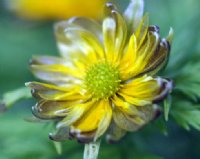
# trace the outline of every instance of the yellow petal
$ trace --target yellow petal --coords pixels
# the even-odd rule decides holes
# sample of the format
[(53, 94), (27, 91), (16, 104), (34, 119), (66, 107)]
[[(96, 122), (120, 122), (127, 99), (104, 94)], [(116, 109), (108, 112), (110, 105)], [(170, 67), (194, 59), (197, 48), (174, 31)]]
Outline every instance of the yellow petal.
[(99, 101), (97, 104), (93, 105), (93, 107), (88, 110), (77, 122), (73, 124), (73, 126), (76, 131), (83, 132), (88, 132), (96, 130), (98, 131), (98, 134), (96, 134), (96, 138), (103, 133), (107, 128), (110, 122), (111, 111), (109, 107), (111, 106), (108, 103), (108, 101)]
[(26, 86), (31, 88), (34, 96), (37, 98), (41, 98), (47, 100), (58, 101), (62, 101), (71, 100), (69, 101), (77, 100), (81, 100), (89, 96), (85, 94), (84, 93), (84, 89), (82, 88), (78, 85), (71, 85), (71, 87), (63, 87), (50, 84), (46, 84), (38, 82), (28, 82), (30, 83), (26, 83)]
[(57, 64), (52, 64), (48, 65), (31, 65), (31, 70), (32, 70), (34, 75), (40, 79), (47, 81), (55, 81), (60, 82), (58, 81), (64, 82), (69, 81), (75, 79), (82, 79), (84, 75), (84, 72), (80, 71), (79, 69), (75, 68), (72, 66), (68, 66)]
[(112, 117), (112, 112), (111, 105), (109, 101), (106, 101), (102, 100), (101, 103), (101, 105), (104, 105), (105, 111), (104, 109), (105, 113), (104, 116), (102, 118), (99, 123), (97, 130), (94, 137), (94, 140), (96, 140), (101, 136), (104, 134), (104, 133), (108, 128), (110, 124)]
[(161, 87), (158, 82), (158, 81), (152, 78), (153, 77), (144, 76), (139, 78), (138, 78), (126, 84), (125, 83), (122, 89), (121, 89), (119, 93), (125, 100), (134, 105), (138, 106), (142, 106), (146, 105), (151, 104), (154, 98), (159, 94)]
[(172, 89), (173, 85), (171, 81), (168, 81), (164, 79), (158, 78), (154, 78), (145, 75), (145, 76), (135, 79), (134, 79), (128, 83), (123, 85), (123, 86), (120, 90), (119, 95), (124, 98), (124, 100), (136, 106), (143, 106), (151, 104), (162, 99), (167, 95), (169, 94), (169, 93)]
[(125, 101), (119, 97), (115, 95), (112, 100), (113, 104), (114, 102), (115, 107), (116, 107), (121, 111), (124, 113), (131, 115), (136, 115), (137, 113), (137, 109), (134, 107), (136, 106), (134, 106), (126, 101)]
[(119, 65), (120, 70), (122, 73), (126, 71), (127, 71), (127, 69), (133, 66), (134, 63), (135, 65), (137, 54), (137, 43), (135, 35), (133, 34), (130, 38), (129, 42), (128, 47), (120, 62), (120, 67)]
[[(94, 58), (94, 60), (99, 57), (103, 58), (104, 54), (101, 44), (102, 37), (101, 36), (101, 29), (99, 24), (89, 19), (83, 18), (72, 18), (67, 21), (68, 22), (64, 21), (55, 24), (55, 30), (58, 46), (62, 55), (67, 58), (68, 58), (72, 55), (74, 59), (78, 54), (82, 54), (81, 58), (82, 58), (87, 55), (88, 59), (84, 61), (86, 61), (90, 58)], [(82, 61), (84, 59), (78, 59)]]
[(82, 116), (89, 111), (90, 111), (91, 107), (93, 107), (96, 103), (96, 101), (91, 100), (83, 103), (82, 103), (74, 105), (73, 106), (66, 117), (61, 121), (59, 122), (57, 126), (58, 128), (63, 127), (69, 126), (74, 123), (78, 121), (79, 121), (79, 120)]
[[(145, 22), (145, 16), (143, 19), (135, 34), (135, 42), (132, 42), (133, 34), (132, 36), (129, 43), (128, 48), (123, 57), (120, 64), (121, 75), (123, 80), (127, 80), (136, 76), (145, 74), (152, 75), (156, 74), (166, 63), (168, 59), (170, 49), (170, 45), (168, 41), (165, 39), (160, 40), (159, 31), (159, 27), (155, 26), (149, 26), (149, 28)], [(170, 42), (170, 40), (172, 36), (172, 30), (168, 38)], [(137, 41), (137, 45), (135, 49), (134, 44), (136, 44)], [(128, 59), (129, 56), (130, 60), (126, 60), (124, 59)]]
[[(137, 49), (135, 57), (133, 57), (133, 54), (131, 58), (134, 58), (134, 61), (127, 66), (128, 65), (121, 65), (121, 70), (122, 78), (123, 80), (127, 80), (136, 76), (144, 73), (145, 69), (145, 67), (149, 64), (151, 57), (153, 60), (153, 55), (155, 52), (158, 46), (160, 40), (159, 35), (157, 32), (151, 33), (153, 32), (151, 32), (147, 34), (146, 40), (144, 44), (141, 47), (137, 46)], [(126, 54), (124, 56), (130, 52), (132, 47), (134, 49), (132, 52), (133, 53), (135, 53), (135, 49), (133, 47), (134, 46), (129, 46), (130, 50), (129, 52), (126, 52)], [(129, 45), (133, 45), (133, 41), (132, 43), (129, 43)]]
[(83, 90), (78, 86), (75, 86), (70, 88), (69, 87), (68, 92), (58, 92), (54, 91), (50, 92), (51, 91), (47, 92), (38, 92), (38, 94), (42, 99), (56, 101), (68, 101), (79, 100), (79, 101), (89, 97), (90, 96), (86, 94), (82, 94), (82, 91), (85, 91)]
[(135, 35), (137, 39), (138, 45), (138, 47), (140, 47), (144, 41), (146, 37), (148, 31), (149, 23), (149, 18), (147, 14), (145, 15), (144, 16), (141, 21), (137, 29), (136, 30)]
[(126, 41), (127, 27), (123, 17), (118, 12), (114, 6), (110, 3), (107, 3), (105, 9), (106, 16), (104, 20), (103, 21), (103, 38), (106, 56), (107, 57), (109, 61), (114, 62), (120, 58), (122, 53), (123, 48)]

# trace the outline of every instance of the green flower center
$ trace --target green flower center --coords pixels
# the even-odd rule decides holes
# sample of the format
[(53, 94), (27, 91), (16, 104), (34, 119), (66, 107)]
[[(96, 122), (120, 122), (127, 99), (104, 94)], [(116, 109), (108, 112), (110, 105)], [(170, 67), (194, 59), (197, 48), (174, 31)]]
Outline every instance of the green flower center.
[(100, 62), (102, 63), (98, 63), (91, 66), (87, 71), (85, 79), (85, 83), (88, 91), (93, 94), (94, 97), (98, 99), (104, 98), (108, 98), (116, 93), (119, 88), (120, 84), (120, 75), (118, 69), (114, 67), (110, 64), (106, 62)]

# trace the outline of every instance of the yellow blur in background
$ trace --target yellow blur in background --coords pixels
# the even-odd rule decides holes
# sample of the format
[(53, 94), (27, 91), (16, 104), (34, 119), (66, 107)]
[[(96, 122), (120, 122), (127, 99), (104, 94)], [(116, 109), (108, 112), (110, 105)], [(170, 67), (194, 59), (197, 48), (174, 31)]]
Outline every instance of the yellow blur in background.
[(7, 4), (9, 10), (10, 10), (20, 17), (33, 20), (46, 20), (65, 19), (74, 16), (81, 16), (93, 18), (98, 18), (101, 16), (105, 0), (9, 0)]

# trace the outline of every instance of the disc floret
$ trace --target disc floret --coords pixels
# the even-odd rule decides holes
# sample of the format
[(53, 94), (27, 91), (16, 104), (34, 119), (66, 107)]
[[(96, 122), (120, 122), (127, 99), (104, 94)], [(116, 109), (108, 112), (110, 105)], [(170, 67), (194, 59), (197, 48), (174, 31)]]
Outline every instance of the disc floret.
[(97, 99), (108, 98), (116, 93), (119, 88), (120, 84), (120, 74), (117, 68), (111, 65), (110, 63), (106, 62), (99, 62), (101, 63), (97, 63), (88, 68), (85, 79), (85, 83), (88, 91)]

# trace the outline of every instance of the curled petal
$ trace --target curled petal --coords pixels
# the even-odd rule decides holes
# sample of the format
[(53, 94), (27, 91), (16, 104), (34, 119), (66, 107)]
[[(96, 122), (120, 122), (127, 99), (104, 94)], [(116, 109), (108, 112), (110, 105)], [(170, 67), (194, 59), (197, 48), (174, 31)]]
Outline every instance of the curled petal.
[(135, 31), (135, 30), (138, 26), (143, 16), (144, 8), (144, 0), (131, 0), (131, 1), (128, 6), (124, 13), (124, 15), (129, 25), (129, 28), (130, 26), (132, 32)]
[(56, 133), (50, 133), (49, 136), (50, 139), (55, 141), (59, 141), (58, 142), (70, 139), (69, 131), (69, 127), (66, 127), (58, 129)]
[[(87, 36), (91, 37), (87, 39), (93, 39), (93, 41), (97, 41), (100, 43), (102, 40), (101, 32), (101, 28), (99, 24), (94, 21), (93, 20), (79, 17), (74, 17), (76, 18), (72, 18), (67, 21), (63, 21), (55, 24), (54, 29), (55, 27), (55, 32), (57, 40), (58, 47), (60, 51), (61, 55), (62, 55), (67, 58), (69, 58), (70, 55), (73, 54), (79, 53), (81, 50), (80, 45), (77, 45), (77, 43), (82, 42), (79, 44), (83, 43), (81, 37), (73, 32), (74, 33), (70, 33), (70, 31), (74, 31), (87, 33)], [(85, 46), (87, 44), (90, 46), (84, 39)]]
[[(144, 44), (139, 47), (140, 44), (137, 43), (136, 40), (132, 41), (132, 39), (130, 39), (129, 45), (127, 50), (124, 55), (124, 58), (129, 55), (129, 58), (132, 58), (131, 62), (127, 63), (124, 62), (122, 58), (120, 67), (122, 74), (122, 79), (126, 80), (142, 74), (143, 73), (145, 68), (148, 64), (153, 55), (154, 51), (155, 52), (160, 41), (160, 38), (158, 33), (154, 32), (149, 32), (144, 42), (146, 44)], [(134, 50), (131, 51), (130, 47), (131, 48), (135, 48)], [(131, 56), (130, 55), (131, 53), (136, 54)], [(135, 35), (131, 36), (134, 37), (134, 36)], [(136, 46), (136, 42), (137, 44)], [(136, 48), (134, 47), (138, 47)]]
[(167, 63), (169, 55), (170, 50), (170, 46), (168, 41), (166, 39), (162, 39), (158, 46), (157, 45), (157, 49), (154, 52), (148, 63), (145, 67), (144, 72), (143, 70), (143, 74), (146, 73), (150, 75), (154, 75), (155, 74), (160, 70), (161, 70), (166, 63)]
[[(78, 66), (82, 72), (84, 71), (85, 67), (86, 67), (90, 64), (94, 63), (95, 62), (100, 58), (104, 58), (104, 51), (100, 42), (93, 34), (85, 30), (71, 27), (72, 28), (68, 27), (70, 28), (66, 28), (64, 33), (65, 35), (65, 39), (69, 40), (67, 44), (66, 42), (63, 46), (65, 47), (65, 52), (67, 53), (68, 57), (76, 67)], [(76, 65), (77, 63), (76, 64), (77, 61), (83, 66), (79, 67), (81, 65)]]
[(66, 42), (64, 41), (68, 39), (65, 38), (65, 30), (72, 27), (78, 29), (87, 31), (91, 33), (97, 37), (101, 42), (102, 37), (101, 32), (101, 28), (100, 24), (93, 20), (88, 18), (78, 17), (73, 17), (66, 21), (62, 21), (55, 24), (54, 27), (55, 34), (58, 41), (59, 42)]
[(106, 135), (106, 139), (108, 143), (114, 143), (121, 139), (126, 133), (126, 132), (125, 130), (120, 128), (120, 126), (119, 128), (113, 120), (109, 127), (108, 131)]
[(135, 106), (134, 106), (126, 101), (125, 101), (121, 98), (116, 95), (115, 95), (112, 100), (112, 101), (115, 106), (116, 107), (121, 111), (126, 114), (132, 115), (136, 115), (138, 112), (138, 111)]
[(160, 28), (156, 25), (152, 25), (150, 26), (149, 26), (148, 30), (152, 32), (160, 33), (158, 32), (160, 32)]
[[(73, 124), (72, 129), (74, 134), (79, 135), (92, 132), (96, 132), (95, 133), (93, 140), (95, 140), (99, 138), (107, 129), (111, 121), (112, 113), (110, 106), (109, 101), (103, 100), (95, 104), (86, 112), (74, 123)], [(88, 124), (89, 123), (91, 124)]]
[(130, 38), (128, 46), (126, 52), (123, 56), (120, 63), (122, 64), (118, 67), (120, 67), (122, 72), (125, 72), (126, 69), (130, 67), (135, 63), (137, 54), (137, 40), (135, 35), (133, 34)]
[(31, 59), (30, 64), (31, 68), (35, 76), (40, 79), (48, 82), (53, 83), (57, 85), (64, 85), (75, 83), (80, 83), (80, 73), (77, 71), (80, 71), (80, 69), (74, 67), (72, 63), (62, 58), (55, 57), (51, 56), (35, 56)]
[(27, 82), (25, 85), (30, 88), (33, 89), (37, 90), (38, 91), (45, 91), (54, 90), (63, 92), (67, 92), (70, 90), (68, 88), (54, 85), (52, 84), (47, 84), (39, 82)]
[(44, 65), (59, 64), (68, 65), (67, 61), (63, 59), (58, 57), (48, 56), (33, 56), (31, 60), (30, 61), (30, 65), (40, 65), (44, 64)]
[(116, 7), (111, 4), (112, 3), (107, 3), (105, 7), (105, 14), (106, 12), (105, 18), (103, 21), (103, 38), (106, 56), (110, 61), (112, 61), (116, 62), (121, 55), (124, 46), (126, 41), (127, 28), (126, 23), (123, 18), (121, 14), (117, 11)]
[(80, 143), (88, 143), (93, 141), (94, 139), (94, 138), (96, 131), (86, 132), (79, 132), (75, 130), (72, 128), (71, 127), (70, 132), (69, 134), (72, 139), (75, 139), (73, 138), (78, 139), (76, 140)]
[(135, 79), (126, 84), (124, 84), (123, 88), (120, 90), (119, 95), (124, 98), (125, 102), (126, 100), (127, 102), (137, 106), (142, 106), (149, 105), (156, 101), (158, 101), (158, 99), (162, 99), (171, 92), (171, 91), (173, 87), (172, 82), (165, 79), (159, 78), (154, 78), (145, 75), (145, 76)]
[(138, 44), (138, 48), (140, 48), (144, 41), (147, 35), (149, 27), (149, 18), (147, 14), (145, 15), (144, 15), (141, 21), (140, 22), (140, 23), (136, 29), (136, 31), (134, 33), (137, 39)]
[(120, 62), (120, 69), (122, 73), (122, 79), (126, 80), (132, 78), (136, 76), (147, 74), (150, 75), (154, 75), (165, 66), (168, 60), (170, 49), (170, 43), (172, 39), (173, 32), (171, 28), (170, 31), (169, 35), (166, 39), (168, 40), (164, 39), (161, 40), (159, 33), (159, 27), (154, 25), (155, 26), (148, 26), (148, 16), (144, 16), (139, 26), (136, 31), (131, 37), (128, 45), (126, 50), (125, 48), (125, 52)]
[(117, 126), (118, 126), (122, 129), (128, 131), (135, 131), (137, 130), (149, 122), (153, 119), (154, 119), (157, 114), (158, 110), (157, 107), (150, 105), (149, 106), (143, 107), (137, 107), (138, 111), (138, 114), (134, 116), (132, 115), (133, 116), (124, 113), (120, 111), (116, 108), (114, 109), (113, 114), (113, 118)]
[(32, 107), (32, 111), (35, 116), (41, 119), (52, 119), (66, 116), (69, 112), (71, 108), (75, 103), (76, 102), (64, 102), (48, 101), (42, 100), (40, 101), (36, 104), (36, 105)]
[(100, 136), (101, 136), (103, 135), (106, 130), (107, 130), (110, 124), (112, 117), (112, 111), (110, 102), (108, 102), (102, 101), (102, 104), (106, 105), (105, 108), (105, 113), (103, 117), (100, 121), (98, 125), (98, 127), (94, 137), (95, 142)]
[(156, 78), (156, 80), (160, 83), (161, 87), (161, 91), (155, 98), (154, 96), (154, 101), (152, 102), (157, 103), (161, 101), (170, 93), (171, 93), (173, 88), (174, 88), (174, 84), (172, 80), (164, 79), (160, 78)]
[[(72, 85), (71, 87), (63, 87), (50, 84), (46, 84), (38, 82), (28, 82), (30, 83), (26, 83), (26, 86), (31, 88), (32, 90), (32, 95), (37, 98), (40, 99), (48, 100), (53, 101), (63, 101), (67, 100), (71, 101), (76, 100), (81, 100), (84, 98), (83, 93), (84, 95), (84, 91), (80, 86), (76, 85)], [(85, 96), (87, 96), (86, 93)]]
[(76, 122), (89, 111), (90, 111), (91, 108), (92, 110), (92, 106), (96, 104), (96, 101), (91, 100), (93, 101), (88, 101), (77, 104), (73, 106), (71, 110), (65, 118), (58, 123), (57, 128), (66, 127), (71, 125)]
[(79, 69), (78, 71), (77, 68), (72, 68), (72, 66), (66, 66), (58, 64), (52, 64), (50, 65), (31, 65), (31, 68), (35, 76), (39, 77), (37, 78), (42, 78), (42, 73), (45, 74), (45, 73), (48, 74), (48, 73), (51, 74), (55, 74), (53, 75), (59, 74), (57, 75), (61, 74), (59, 75), (69, 76), (77, 78), (81, 78), (82, 77)]

